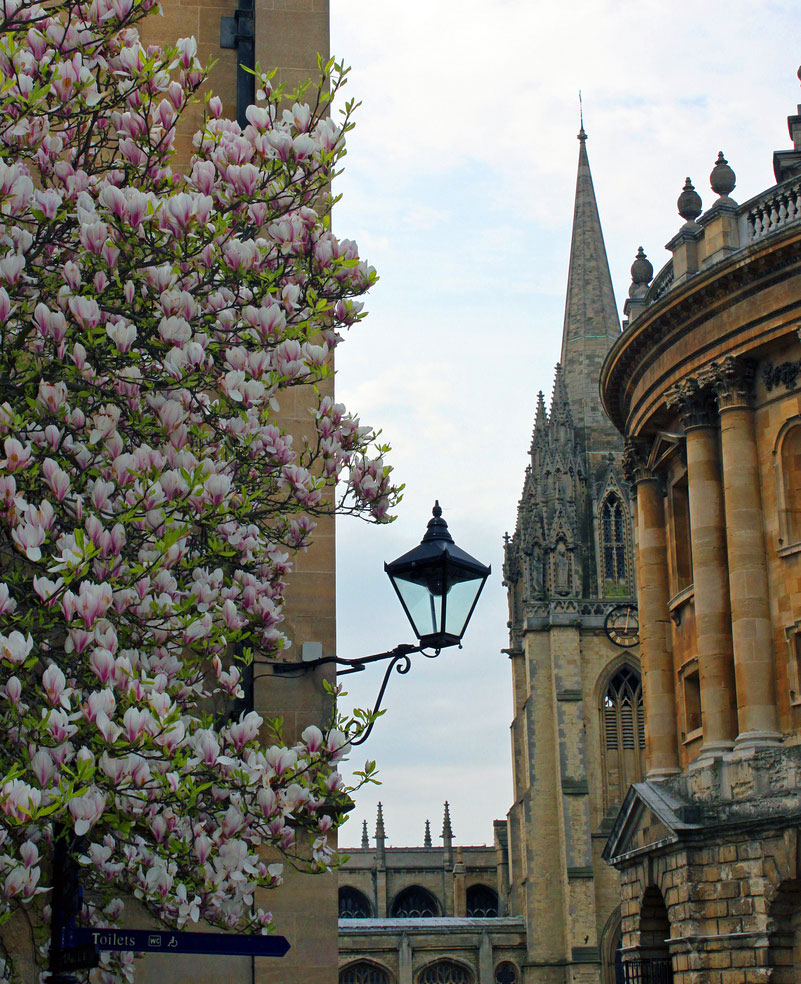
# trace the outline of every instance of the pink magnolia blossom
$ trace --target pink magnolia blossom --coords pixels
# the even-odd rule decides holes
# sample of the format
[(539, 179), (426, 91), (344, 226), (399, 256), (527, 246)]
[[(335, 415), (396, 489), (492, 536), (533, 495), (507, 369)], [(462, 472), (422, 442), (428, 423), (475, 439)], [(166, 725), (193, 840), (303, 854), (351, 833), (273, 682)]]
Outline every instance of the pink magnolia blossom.
[(22, 686), (20, 681), (17, 677), (12, 675), (7, 679), (5, 686), (5, 694), (9, 702), (14, 706), (19, 704), (22, 693)]
[(10, 473), (16, 472), (28, 466), (31, 459), (32, 450), (29, 444), (23, 445), (18, 439), (11, 437), (7, 437), (4, 441), (5, 460), (0, 460), (0, 466)]
[(26, 638), (19, 630), (14, 630), (7, 636), (0, 634), (0, 659), (5, 660), (14, 665), (18, 665), (24, 662), (30, 654), (33, 648), (33, 639), (29, 633)]
[(77, 837), (87, 833), (101, 818), (106, 808), (106, 797), (97, 787), (90, 787), (81, 795), (70, 800), (68, 808), (74, 820), (74, 829)]
[(0, 581), (0, 615), (12, 615), (18, 604), (13, 597), (11, 597), (8, 584)]
[(55, 664), (51, 664), (44, 672), (42, 679), (42, 685), (48, 701), (53, 707), (60, 706), (69, 707), (69, 692), (66, 686), (66, 679), (60, 668)]

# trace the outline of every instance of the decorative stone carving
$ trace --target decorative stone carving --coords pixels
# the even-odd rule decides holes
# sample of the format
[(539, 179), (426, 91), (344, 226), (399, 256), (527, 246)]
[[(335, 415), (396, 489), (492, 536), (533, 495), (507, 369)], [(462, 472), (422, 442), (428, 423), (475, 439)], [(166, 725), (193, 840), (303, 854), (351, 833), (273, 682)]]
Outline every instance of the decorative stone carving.
[(728, 198), (736, 183), (736, 177), (734, 172), (728, 163), (721, 150), (718, 155), (717, 161), (710, 175), (710, 184), (713, 191), (723, 198)]
[(687, 222), (693, 223), (702, 212), (702, 201), (695, 189), (688, 175), (683, 189), (677, 201), (677, 208), (680, 216)]
[(794, 362), (786, 362), (775, 365), (772, 363), (767, 363), (763, 369), (763, 379), (769, 393), (775, 386), (783, 385), (789, 390), (794, 389), (801, 375), (801, 360)]
[(621, 464), (623, 476), (629, 485), (635, 486), (637, 482), (650, 479), (653, 475), (647, 464), (647, 457), (641, 444), (631, 439), (626, 439)]
[(570, 566), (570, 559), (564, 542), (560, 541), (554, 553), (553, 565), (554, 587), (554, 592), (561, 596), (568, 595), (571, 589)]
[(756, 364), (753, 360), (728, 356), (723, 359), (710, 364), (697, 374), (699, 384), (710, 388), (717, 397), (719, 409), (723, 410), (734, 406), (751, 405), (753, 394)]
[(632, 283), (629, 289), (629, 298), (644, 298), (648, 291), (648, 286), (653, 277), (653, 266), (647, 258), (642, 246), (640, 246), (631, 268)]
[(713, 392), (705, 384), (701, 384), (698, 377), (687, 377), (665, 392), (666, 405), (670, 408), (678, 409), (685, 430), (691, 427), (713, 426), (717, 416)]

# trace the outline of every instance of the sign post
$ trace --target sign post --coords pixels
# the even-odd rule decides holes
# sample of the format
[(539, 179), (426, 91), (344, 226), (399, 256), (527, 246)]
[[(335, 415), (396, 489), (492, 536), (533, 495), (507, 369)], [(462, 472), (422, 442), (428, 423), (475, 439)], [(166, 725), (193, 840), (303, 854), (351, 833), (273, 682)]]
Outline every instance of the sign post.
[(84, 949), (96, 951), (108, 950), (159, 953), (212, 954), (220, 956), (243, 955), (262, 957), (283, 957), (291, 947), (286, 937), (271, 935), (248, 936), (239, 934), (152, 930), (71, 928), (62, 930), (61, 953), (68, 954)]

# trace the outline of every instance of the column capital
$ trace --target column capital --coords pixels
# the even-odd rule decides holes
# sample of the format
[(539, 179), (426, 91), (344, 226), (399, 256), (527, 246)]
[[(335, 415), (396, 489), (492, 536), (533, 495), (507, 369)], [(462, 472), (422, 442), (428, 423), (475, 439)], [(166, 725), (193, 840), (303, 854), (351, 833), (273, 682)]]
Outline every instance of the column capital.
[(719, 411), (733, 408), (752, 405), (756, 367), (756, 362), (752, 359), (728, 356), (706, 366), (698, 375), (699, 384), (706, 386), (716, 395)]
[(621, 469), (624, 479), (630, 486), (634, 486), (639, 482), (651, 478), (652, 474), (648, 466), (644, 446), (631, 438), (626, 438), (621, 459)]
[(665, 400), (667, 407), (677, 409), (685, 430), (694, 427), (709, 427), (715, 424), (717, 416), (713, 392), (709, 388), (706, 381), (702, 381), (699, 376), (688, 376), (666, 391)]
[(624, 448), (621, 460), (621, 470), (624, 478), (636, 494), (636, 487), (639, 483), (649, 481), (656, 481), (662, 489), (664, 485), (664, 477), (655, 471), (649, 463), (649, 452), (646, 442), (627, 438), (624, 444)]

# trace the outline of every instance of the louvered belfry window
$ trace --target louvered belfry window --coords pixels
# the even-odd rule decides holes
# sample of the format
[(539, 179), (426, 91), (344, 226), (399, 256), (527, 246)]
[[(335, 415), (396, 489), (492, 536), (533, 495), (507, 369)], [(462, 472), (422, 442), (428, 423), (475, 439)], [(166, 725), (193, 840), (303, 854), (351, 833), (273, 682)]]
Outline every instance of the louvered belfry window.
[(612, 678), (607, 687), (603, 701), (602, 716), (605, 758), (605, 799), (607, 810), (621, 803), (629, 786), (641, 778), (644, 764), (645, 735), (642, 690), (640, 677), (634, 669), (624, 665)]

